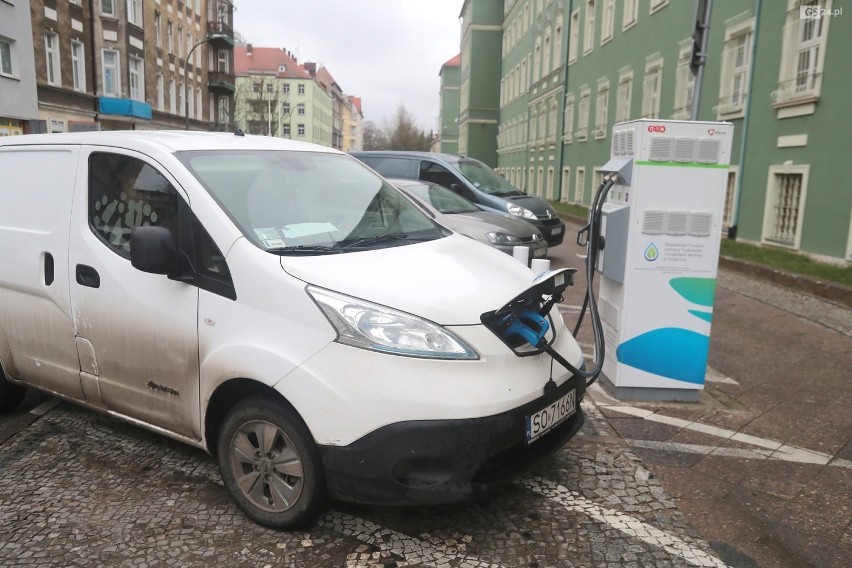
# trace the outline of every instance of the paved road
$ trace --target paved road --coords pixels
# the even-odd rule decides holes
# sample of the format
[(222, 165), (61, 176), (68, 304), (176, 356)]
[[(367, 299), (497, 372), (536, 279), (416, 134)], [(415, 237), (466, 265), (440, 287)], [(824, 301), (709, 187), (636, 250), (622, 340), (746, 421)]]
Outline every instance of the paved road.
[[(850, 551), (850, 392), (847, 385), (850, 353), (849, 313), (783, 291), (767, 291), (754, 281), (722, 273), (710, 356), (713, 380), (699, 404), (626, 405), (595, 389), (583, 406), (589, 418), (579, 437), (530, 475), (485, 502), (443, 507), (400, 509), (336, 505), (315, 527), (300, 533), (268, 531), (246, 520), (227, 498), (212, 458), (197, 450), (91, 412), (38, 395), (31, 395), (19, 412), (0, 418), (0, 566), (217, 566), (228, 567), (349, 566), (532, 567), (608, 566), (628, 568), (646, 566), (846, 566)], [(580, 265), (568, 244), (553, 251), (554, 264)], [(579, 296), (575, 290), (561, 308), (568, 322), (573, 323)], [(589, 345), (588, 328), (580, 340)]]

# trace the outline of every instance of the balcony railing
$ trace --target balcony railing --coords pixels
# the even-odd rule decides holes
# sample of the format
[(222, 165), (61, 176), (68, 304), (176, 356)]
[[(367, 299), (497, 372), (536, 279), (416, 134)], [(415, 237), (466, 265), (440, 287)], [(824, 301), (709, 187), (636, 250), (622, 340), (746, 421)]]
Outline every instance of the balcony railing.
[(235, 76), (225, 72), (209, 71), (208, 74), (208, 89), (222, 93), (235, 93)]
[(211, 43), (222, 43), (232, 47), (235, 43), (233, 29), (228, 24), (222, 21), (210, 21), (207, 25), (207, 35)]

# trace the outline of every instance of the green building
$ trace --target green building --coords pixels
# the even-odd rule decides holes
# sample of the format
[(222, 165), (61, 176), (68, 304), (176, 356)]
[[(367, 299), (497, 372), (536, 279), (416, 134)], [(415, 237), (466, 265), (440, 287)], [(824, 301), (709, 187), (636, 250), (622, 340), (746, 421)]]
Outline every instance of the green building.
[[(663, 0), (465, 0), (463, 12), (459, 149), (492, 165), (517, 186), (550, 199), (589, 204), (600, 178), (599, 169), (610, 157), (612, 124), (642, 117), (689, 120), (694, 82), (691, 68), (696, 2)], [(714, 4), (697, 119), (731, 121), (735, 128), (724, 223), (742, 240), (787, 248), (838, 261), (852, 260), (852, 193), (838, 168), (852, 120), (843, 105), (852, 86), (847, 57), (852, 51), (852, 12), (844, 15), (839, 0), (717, 0)], [(496, 150), (491, 154), (483, 127), (480, 137), (473, 134), (474, 119), (489, 119), (488, 102), (497, 99)], [(494, 41), (493, 16), (495, 9), (503, 14), (497, 48), (490, 51), (480, 44)], [(500, 52), (500, 69), (495, 81), (492, 67)], [(490, 87), (496, 90), (490, 99), (484, 93)]]
[(459, 113), (460, 55), (456, 55), (442, 65), (440, 72), (440, 112), (439, 123), (440, 127), (437, 152), (452, 154), (458, 154), (458, 135), (459, 131), (458, 124)]

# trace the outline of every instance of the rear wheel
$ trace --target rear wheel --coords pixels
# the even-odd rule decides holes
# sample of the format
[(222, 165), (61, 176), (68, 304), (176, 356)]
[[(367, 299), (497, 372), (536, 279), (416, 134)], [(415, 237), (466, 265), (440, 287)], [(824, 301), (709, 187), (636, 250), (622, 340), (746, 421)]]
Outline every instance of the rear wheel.
[(256, 398), (250, 398), (236, 405), (228, 414), (219, 432), (217, 454), (223, 481), (233, 500), (250, 518), (263, 525), (280, 529), (296, 528), (310, 523), (324, 510), (326, 499), (324, 477), (318, 452), (312, 437), (303, 422), (289, 406), (282, 402)]
[(16, 407), (24, 399), (26, 388), (15, 385), (9, 382), (1, 366), (0, 368), (0, 412), (6, 412)]

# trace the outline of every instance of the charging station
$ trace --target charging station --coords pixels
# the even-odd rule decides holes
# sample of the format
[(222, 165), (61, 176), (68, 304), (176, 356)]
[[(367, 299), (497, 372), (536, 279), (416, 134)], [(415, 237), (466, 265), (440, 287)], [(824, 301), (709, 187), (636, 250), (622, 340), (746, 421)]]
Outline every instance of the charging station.
[(678, 121), (643, 119), (613, 125), (611, 158), (601, 171), (616, 178), (601, 208), (600, 230), (604, 240), (595, 265), (601, 277), (598, 305), (604, 334), (605, 354), (601, 376), (604, 385), (619, 399), (696, 401), (705, 381), (722, 226), (724, 202), (733, 133), (731, 123)]

